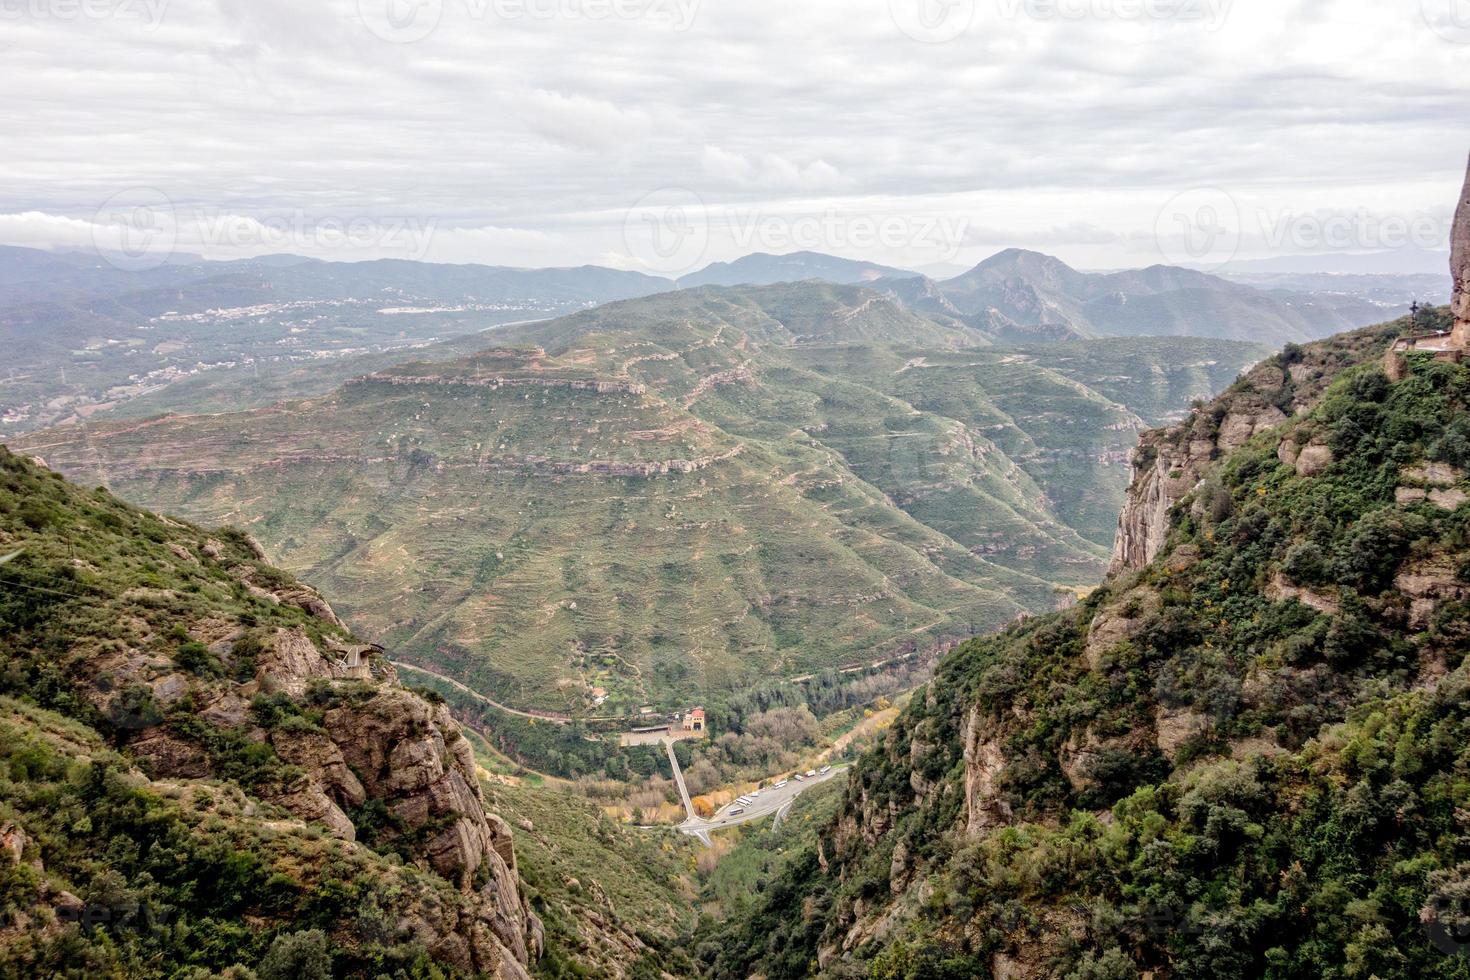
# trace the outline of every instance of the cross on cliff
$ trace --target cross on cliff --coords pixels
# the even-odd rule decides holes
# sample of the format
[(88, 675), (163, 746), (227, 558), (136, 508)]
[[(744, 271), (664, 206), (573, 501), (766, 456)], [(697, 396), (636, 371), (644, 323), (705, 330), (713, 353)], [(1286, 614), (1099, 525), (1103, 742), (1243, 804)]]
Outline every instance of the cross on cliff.
[(1470, 349), (1470, 166), (1467, 166), (1466, 182), (1461, 194), (1451, 235), (1451, 268), (1454, 286), (1451, 308), (1454, 319), (1454, 324), (1451, 341), (1462, 349)]

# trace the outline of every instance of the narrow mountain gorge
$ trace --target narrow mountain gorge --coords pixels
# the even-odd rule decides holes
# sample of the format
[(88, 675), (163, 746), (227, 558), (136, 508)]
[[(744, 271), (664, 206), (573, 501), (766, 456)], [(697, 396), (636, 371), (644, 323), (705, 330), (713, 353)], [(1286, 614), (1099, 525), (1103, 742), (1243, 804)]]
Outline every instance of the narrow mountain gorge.
[(201, 529), (124, 505), (103, 490), (89, 491), (0, 448), (0, 626), (0, 723), (6, 776), (0, 783), (6, 909), (0, 969), (8, 975), (176, 976), (172, 964), (217, 972), (267, 964), (276, 976), (294, 975), (292, 964), (325, 959), (342, 973), (525, 977), (543, 950), (543, 928), (521, 886), (510, 825), (486, 809), (471, 748), (444, 706), (401, 687), (378, 651), (355, 641), (320, 595), (266, 564), (254, 541), (236, 531)]
[[(1401, 381), (1385, 376), (1383, 354), (1407, 320), (1278, 354), (1178, 425), (1144, 437), (1120, 529), (1114, 576), (1078, 606), (960, 646), (852, 776), (841, 812), (746, 920), (707, 932), (697, 954), (714, 977), (1178, 977), (1463, 976), (1470, 803), (1468, 794), (1470, 595), (1470, 366), (1414, 354)], [(1448, 329), (1452, 320), (1442, 310), (1415, 326)]]

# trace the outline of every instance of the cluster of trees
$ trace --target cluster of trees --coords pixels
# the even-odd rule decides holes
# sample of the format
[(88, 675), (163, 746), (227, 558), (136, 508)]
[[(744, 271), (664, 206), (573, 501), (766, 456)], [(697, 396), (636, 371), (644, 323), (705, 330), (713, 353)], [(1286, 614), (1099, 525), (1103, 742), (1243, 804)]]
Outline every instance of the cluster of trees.
[[(394, 915), (378, 906), (379, 896), (395, 894), (399, 888), (344, 860), (324, 862), (324, 873), (310, 884), (283, 874), (266, 838), (239, 832), (225, 806), (210, 815), (208, 832), (198, 829), (200, 816), (140, 785), (129, 760), (94, 748), (81, 757), (9, 723), (0, 724), (0, 812), (24, 828), (28, 860), (0, 862), (0, 910), (7, 925), (56, 918), (55, 927), (18, 930), (0, 945), (0, 974), (11, 976), (114, 976), (275, 980), (384, 975), (421, 980), (446, 976), (421, 945), (395, 938)], [(46, 730), (87, 738), (54, 716), (42, 721)], [(351, 944), (333, 941), (345, 928), (353, 934)], [(304, 842), (302, 853), (336, 844)], [(76, 894), (55, 891), (56, 881), (66, 881)], [(44, 855), (44, 873), (31, 864), (32, 855)]]
[[(938, 886), (906, 934), (833, 971), (877, 977), (984, 976), (990, 956), (1019, 933), (1078, 937), (1049, 945), (1048, 972), (1073, 979), (1131, 977), (1162, 968), (1177, 976), (1463, 976), (1470, 912), (1470, 850), (1458, 815), (1470, 811), (1470, 699), (1462, 664), (1470, 648), (1470, 604), (1449, 598), (1437, 603), (1427, 628), (1414, 624), (1395, 579), (1408, 561), (1453, 568), (1460, 588), (1470, 587), (1470, 511), (1395, 500), (1407, 468), (1428, 459), (1464, 465), (1463, 442), (1470, 425), (1470, 369), (1420, 362), (1396, 385), (1372, 365), (1344, 373), (1311, 416), (1239, 451), (1174, 514), (1174, 533), (1162, 559), (1141, 574), (1099, 590), (1077, 610), (1030, 622), (957, 649), (861, 767), (861, 785), (848, 793), (847, 816), (899, 815), (871, 844), (827, 850), (828, 872), (810, 855), (795, 864), (749, 917), (712, 932), (705, 964), (715, 976), (798, 977), (810, 972), (818, 947), (839, 941), (857, 911), (888, 902), (895, 870), (910, 866)], [(952, 831), (963, 816), (963, 731), (973, 712), (1004, 754), (995, 789), (1011, 826), (972, 841)], [(1277, 457), (1282, 436), (1330, 445), (1335, 461), (1324, 473), (1305, 478)], [(1089, 624), (1105, 607), (1136, 620), (1130, 636), (1088, 667)], [(1154, 746), (1159, 711), (1186, 711), (1202, 723), (1167, 758)], [(1235, 762), (1231, 750), (1246, 740), (1277, 747), (1273, 753)], [(1318, 593), (1311, 605), (1281, 598), (1280, 581)], [(1450, 674), (1426, 692), (1422, 664), (1438, 660)], [(1077, 747), (1093, 745), (1079, 765)]]

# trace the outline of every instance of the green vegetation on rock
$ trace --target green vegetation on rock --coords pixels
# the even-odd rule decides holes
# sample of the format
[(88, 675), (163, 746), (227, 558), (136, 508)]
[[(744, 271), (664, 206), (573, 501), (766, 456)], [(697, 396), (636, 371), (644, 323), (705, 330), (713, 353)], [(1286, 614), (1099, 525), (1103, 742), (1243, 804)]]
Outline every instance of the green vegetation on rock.
[(510, 828), (485, 810), (467, 746), (445, 709), (400, 688), (383, 664), (346, 665), (362, 653), (318, 594), (263, 562), (252, 541), (236, 531), (202, 529), (127, 506), (103, 490), (86, 491), (0, 447), (0, 597), (0, 910), (4, 915), (0, 975), (78, 977), (349, 977), (442, 978), (490, 973), (522, 979), (541, 950), (541, 925), (521, 895)]
[[(1372, 344), (1341, 363), (1320, 401), (1204, 469), (1201, 484), (1174, 509), (1168, 543), (1149, 566), (1114, 578), (1072, 611), (1032, 621), (955, 650), (852, 777), (842, 810), (749, 916), (711, 931), (702, 963), (714, 976), (945, 977), (949, 976), (1182, 977), (1464, 977), (1470, 756), (1466, 653), (1470, 650), (1469, 368), (1420, 360), (1401, 383), (1386, 380)], [(1299, 352), (1277, 361), (1283, 379)]]

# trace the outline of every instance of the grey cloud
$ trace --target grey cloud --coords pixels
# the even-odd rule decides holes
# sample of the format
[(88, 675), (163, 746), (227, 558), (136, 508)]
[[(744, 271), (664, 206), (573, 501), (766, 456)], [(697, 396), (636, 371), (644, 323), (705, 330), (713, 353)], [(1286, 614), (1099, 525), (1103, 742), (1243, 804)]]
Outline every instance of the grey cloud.
[[(717, 208), (755, 208), (783, 213), (956, 214), (972, 218), (970, 241), (1068, 249), (1097, 266), (1145, 259), (1155, 213), (1173, 195), (1196, 186), (1222, 187), (1258, 208), (1412, 210), (1449, 194), (1463, 160), (1463, 68), (1470, 49), (1434, 36), (1410, 1), (1346, 0), (1273, 5), (1237, 3), (1217, 33), (1174, 23), (1041, 22), (1000, 16), (1002, 0), (980, 0), (977, 24), (950, 44), (918, 45), (893, 26), (886, 0), (705, 0), (685, 33), (655, 20), (496, 18), (482, 0), (444, 0), (441, 28), (417, 44), (382, 42), (357, 19), (357, 0), (219, 0), (213, 5), (172, 3), (155, 31), (122, 19), (89, 23), (37, 20), (7, 31), (0, 78), (34, 95), (7, 104), (8, 155), (0, 162), (0, 215), (30, 212), (83, 221), (121, 187), (157, 187), (179, 204), (260, 217), (291, 209), (333, 216), (411, 214), (439, 223), (443, 259), (508, 261), (527, 250), (563, 250), (568, 264), (622, 251), (620, 215), (651, 190), (685, 186)], [(27, 221), (28, 236), (70, 225)], [(898, 253), (871, 259), (905, 265)]]

